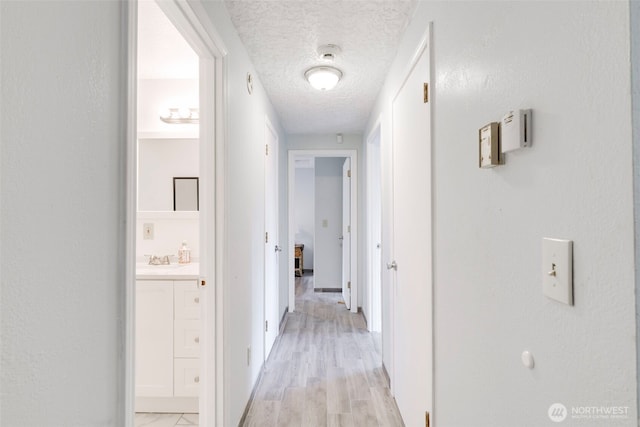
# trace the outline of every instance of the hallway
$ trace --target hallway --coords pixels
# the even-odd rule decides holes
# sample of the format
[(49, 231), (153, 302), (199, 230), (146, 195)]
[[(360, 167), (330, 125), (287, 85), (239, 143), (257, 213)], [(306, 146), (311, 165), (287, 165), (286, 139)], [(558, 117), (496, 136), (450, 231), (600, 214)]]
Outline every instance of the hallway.
[(404, 425), (388, 388), (379, 353), (379, 347), (372, 336), (366, 329), (364, 319), (361, 314), (353, 315), (346, 310), (340, 293), (316, 293), (313, 289), (313, 276), (296, 277), (296, 312), (288, 314), (285, 326), (273, 349), (255, 393), (254, 400), (244, 423), (244, 427), (263, 426), (374, 426), (387, 427)]

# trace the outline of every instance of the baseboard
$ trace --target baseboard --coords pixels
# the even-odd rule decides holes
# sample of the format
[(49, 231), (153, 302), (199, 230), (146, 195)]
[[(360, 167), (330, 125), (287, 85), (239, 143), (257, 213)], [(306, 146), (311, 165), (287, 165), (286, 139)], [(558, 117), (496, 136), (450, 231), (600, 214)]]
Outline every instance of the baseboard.
[(342, 288), (314, 288), (314, 292), (332, 292), (337, 293), (342, 292)]
[(263, 376), (265, 369), (265, 364), (263, 363), (249, 398), (242, 416), (239, 422), (238, 427), (243, 427), (249, 412), (252, 404), (259, 385)]
[(279, 330), (281, 334), (286, 323), (287, 315), (289, 308), (289, 306), (287, 306), (284, 311), (279, 324)]
[[(242, 416), (238, 425), (238, 427), (243, 427), (249, 412), (262, 378), (264, 374), (266, 366), (266, 363), (263, 363), (261, 367), (260, 372), (253, 387), (251, 394), (249, 398)], [(284, 311), (283, 315), (280, 322), (280, 326), (279, 333), (274, 342), (272, 349), (276, 347), (281, 339), (283, 331), (286, 325), (288, 319), (287, 315), (289, 307), (287, 306)]]
[(390, 378), (385, 365), (384, 366), (384, 362), (382, 362), (381, 367), (382, 365), (382, 370), (386, 380), (387, 384), (387, 385), (390, 389)]
[(365, 324), (365, 327), (368, 331), (368, 321), (366, 316), (363, 310), (362, 311), (362, 307), (358, 307), (358, 314), (359, 312), (362, 316), (364, 320)]

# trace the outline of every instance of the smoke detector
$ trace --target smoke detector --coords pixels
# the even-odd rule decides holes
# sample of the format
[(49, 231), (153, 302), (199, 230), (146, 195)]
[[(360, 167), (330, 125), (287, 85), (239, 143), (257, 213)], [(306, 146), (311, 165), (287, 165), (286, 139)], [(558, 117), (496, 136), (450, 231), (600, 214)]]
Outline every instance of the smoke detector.
[(317, 51), (320, 59), (325, 61), (332, 62), (334, 61), (336, 57), (341, 51), (340, 46), (332, 44), (326, 44), (328, 45), (323, 45), (319, 47)]

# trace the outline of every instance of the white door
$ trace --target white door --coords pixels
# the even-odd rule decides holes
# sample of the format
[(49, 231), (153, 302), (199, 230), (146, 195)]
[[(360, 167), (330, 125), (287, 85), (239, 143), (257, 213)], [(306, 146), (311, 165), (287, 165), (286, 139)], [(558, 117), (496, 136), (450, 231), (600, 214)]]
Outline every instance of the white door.
[(406, 426), (425, 425), (425, 411), (432, 411), (432, 356), (432, 267), (431, 200), (431, 161), (430, 104), (424, 100), (423, 87), (430, 77), (429, 40), (394, 99), (392, 107), (392, 242), (393, 261), (386, 266), (394, 271), (393, 324), (393, 373), (394, 395)]
[(278, 294), (278, 261), (280, 249), (278, 245), (278, 214), (277, 161), (278, 138), (270, 125), (265, 123), (265, 234), (264, 262), (265, 267), (264, 300), (264, 320), (265, 340), (264, 359), (267, 359), (277, 336), (279, 323), (278, 308), (279, 301)]
[(373, 137), (368, 141), (367, 150), (368, 161), (367, 168), (368, 207), (367, 212), (369, 232), (368, 246), (369, 262), (369, 304), (368, 323), (370, 332), (382, 332), (382, 310), (381, 306), (382, 288), (382, 253), (381, 249), (382, 231), (381, 174), (380, 143), (380, 130), (379, 126)]
[(347, 309), (351, 309), (351, 222), (351, 184), (350, 180), (351, 170), (351, 158), (346, 158), (343, 164), (343, 183), (342, 206), (342, 277), (342, 292), (345, 304)]

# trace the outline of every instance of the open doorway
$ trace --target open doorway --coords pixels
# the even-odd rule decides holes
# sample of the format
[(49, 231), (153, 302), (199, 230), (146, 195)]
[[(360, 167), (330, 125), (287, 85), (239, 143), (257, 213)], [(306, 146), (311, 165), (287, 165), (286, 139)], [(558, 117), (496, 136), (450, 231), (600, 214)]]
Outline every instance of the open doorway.
[(295, 311), (295, 276), (313, 276), (314, 292), (342, 292), (344, 302), (347, 308), (354, 313), (358, 311), (357, 296), (357, 159), (355, 150), (290, 150), (289, 155), (289, 270), (289, 311)]
[(294, 226), (295, 234), (294, 273), (295, 277), (313, 276), (315, 292), (342, 292), (343, 256), (343, 189), (342, 170), (346, 157), (309, 157), (296, 158), (294, 185)]
[[(221, 352), (224, 333), (220, 319), (223, 314), (224, 300), (222, 288), (214, 285), (222, 282), (222, 249), (224, 242), (220, 238), (223, 221), (223, 168), (225, 49), (200, 2), (143, 0), (128, 2), (128, 52), (127, 204), (126, 365), (126, 426), (136, 425), (135, 412), (173, 413), (180, 420), (206, 426), (220, 425), (224, 416), (223, 400), (224, 380)], [(175, 60), (176, 64), (163, 66), (153, 60), (158, 61)]]
[(200, 356), (200, 331), (199, 242), (200, 238), (199, 199), (200, 152), (199, 129), (199, 58), (155, 1), (139, 1), (138, 7), (137, 116), (137, 190), (135, 314), (135, 399), (136, 423), (151, 424), (170, 421), (199, 424)]

